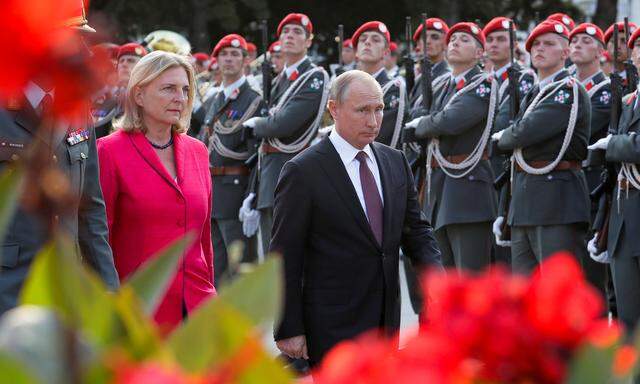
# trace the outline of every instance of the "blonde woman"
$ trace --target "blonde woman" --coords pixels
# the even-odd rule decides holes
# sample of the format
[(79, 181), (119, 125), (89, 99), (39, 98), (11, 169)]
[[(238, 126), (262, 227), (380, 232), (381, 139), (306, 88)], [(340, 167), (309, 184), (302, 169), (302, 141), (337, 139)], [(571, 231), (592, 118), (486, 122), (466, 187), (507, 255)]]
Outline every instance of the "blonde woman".
[(117, 132), (98, 141), (98, 152), (100, 164), (100, 178), (106, 205), (110, 243), (113, 249), (115, 264), (121, 280), (125, 279), (141, 265), (169, 243), (189, 233), (195, 236), (195, 241), (186, 251), (175, 278), (153, 317), (164, 331), (170, 331), (207, 297), (215, 294), (213, 283), (213, 255), (210, 232), (211, 180), (208, 167), (208, 151), (202, 143), (186, 135), (193, 105), (195, 86), (193, 68), (186, 58), (172, 53), (156, 51), (142, 58), (133, 68), (127, 89), (123, 116), (116, 124)]

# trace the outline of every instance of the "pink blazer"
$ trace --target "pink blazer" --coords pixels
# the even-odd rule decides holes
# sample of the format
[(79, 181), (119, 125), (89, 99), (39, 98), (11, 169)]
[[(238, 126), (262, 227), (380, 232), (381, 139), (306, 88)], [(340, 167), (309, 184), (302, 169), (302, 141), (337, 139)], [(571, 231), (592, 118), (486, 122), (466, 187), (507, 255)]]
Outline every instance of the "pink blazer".
[(173, 241), (192, 231), (196, 241), (185, 253), (175, 277), (154, 316), (163, 331), (168, 331), (181, 322), (183, 301), (189, 313), (205, 299), (216, 293), (213, 283), (213, 254), (210, 229), (212, 190), (207, 149), (201, 142), (184, 134), (175, 134), (173, 147), (177, 174), (177, 182), (172, 178), (143, 134), (119, 131), (98, 140), (98, 152), (100, 167), (100, 179), (106, 205), (110, 244), (113, 250), (114, 260), (120, 279), (124, 280), (153, 255)]

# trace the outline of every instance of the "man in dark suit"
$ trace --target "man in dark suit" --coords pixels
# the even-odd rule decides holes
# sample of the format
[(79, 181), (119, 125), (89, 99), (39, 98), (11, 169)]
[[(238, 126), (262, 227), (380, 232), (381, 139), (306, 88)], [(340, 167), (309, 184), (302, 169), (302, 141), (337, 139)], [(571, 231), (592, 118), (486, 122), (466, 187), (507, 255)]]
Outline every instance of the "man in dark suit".
[(274, 221), (270, 250), (281, 254), (284, 260), (285, 296), (283, 316), (275, 331), (278, 348), (288, 356), (308, 358), (311, 366), (318, 364), (329, 349), (342, 340), (349, 339), (371, 329), (381, 329), (387, 336), (397, 331), (400, 321), (399, 246), (420, 270), (429, 267), (442, 268), (441, 259), (430, 225), (422, 216), (410, 168), (402, 152), (374, 141), (381, 127), (384, 107), (381, 88), (374, 78), (362, 71), (354, 70), (340, 75), (332, 84), (328, 106), (336, 125), (331, 135), (286, 163), (283, 169), (275, 192)]
[[(104, 201), (98, 177), (98, 165), (95, 134), (89, 127), (90, 116), (87, 110), (86, 120), (81, 123), (65, 124), (56, 120), (57, 128), (44, 126), (50, 119), (44, 119), (54, 101), (55, 93), (50, 79), (40, 78), (29, 83), (23, 94), (9, 102), (7, 106), (9, 119), (0, 119), (0, 174), (12, 163), (22, 161), (34, 146), (41, 150), (36, 152), (40, 159), (45, 155), (44, 168), (51, 172), (56, 172), (68, 182), (68, 190), (74, 201), (61, 207), (42, 207), (37, 213), (22, 206), (18, 207), (8, 223), (4, 238), (0, 239), (1, 250), (0, 283), (0, 314), (16, 306), (19, 292), (28, 274), (34, 257), (49, 240), (53, 227), (76, 243), (77, 255), (99, 275), (109, 289), (116, 290), (120, 282), (114, 266), (111, 248), (108, 243), (108, 233)], [(38, 192), (28, 188), (21, 197), (32, 196)], [(50, 215), (40, 215), (44, 209), (50, 210)], [(86, 26), (86, 20), (76, 27)]]

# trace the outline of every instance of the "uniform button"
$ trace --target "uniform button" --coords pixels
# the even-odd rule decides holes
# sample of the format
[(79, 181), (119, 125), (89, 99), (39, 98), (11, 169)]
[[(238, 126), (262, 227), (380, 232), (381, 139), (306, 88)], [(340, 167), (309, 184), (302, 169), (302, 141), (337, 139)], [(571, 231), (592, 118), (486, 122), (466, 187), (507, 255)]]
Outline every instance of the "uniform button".
[(239, 183), (239, 180), (238, 179), (234, 179), (233, 183), (236, 185), (240, 184)]
[(467, 178), (471, 181), (475, 180), (475, 176), (473, 175), (471, 175)]
[(14, 161), (18, 161), (20, 158), (20, 156), (16, 154), (12, 154), (11, 156), (11, 160)]
[(85, 153), (81, 152), (80, 157), (83, 159), (87, 159), (87, 155)]
[(553, 175), (548, 175), (547, 178), (548, 180), (552, 180), (553, 179)]

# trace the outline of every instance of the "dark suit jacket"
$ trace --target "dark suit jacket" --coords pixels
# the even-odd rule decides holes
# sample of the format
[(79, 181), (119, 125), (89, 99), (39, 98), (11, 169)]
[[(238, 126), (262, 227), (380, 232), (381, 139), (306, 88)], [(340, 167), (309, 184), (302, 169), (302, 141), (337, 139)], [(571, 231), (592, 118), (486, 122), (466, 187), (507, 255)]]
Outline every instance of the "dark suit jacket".
[(316, 365), (330, 348), (340, 341), (354, 337), (367, 330), (383, 327), (388, 334), (399, 330), (400, 319), (399, 246), (418, 268), (429, 266), (441, 267), (440, 254), (429, 224), (421, 215), (411, 171), (403, 154), (380, 143), (373, 143), (372, 147), (379, 168), (384, 200), (383, 245), (378, 245), (345, 168), (328, 137), (284, 165), (275, 194), (274, 223), (270, 250), (284, 256), (285, 297), (283, 318), (274, 332), (277, 340), (306, 334), (310, 363)]
[[(79, 251), (78, 257), (95, 270), (109, 288), (116, 289), (119, 284), (108, 239), (108, 232), (105, 211), (105, 206), (98, 176), (98, 162), (95, 137), (92, 129), (89, 139), (73, 145), (68, 144), (65, 134), (53, 140), (39, 130), (40, 118), (25, 98), (20, 109), (10, 111), (9, 115), (10, 119), (0, 121), (0, 172), (4, 171), (7, 165), (15, 159), (24, 158), (35, 139), (45, 141), (50, 147), (53, 155), (52, 160), (67, 177), (71, 188), (79, 194), (78, 202), (69, 209), (69, 213), (59, 217), (59, 228), (77, 243)], [(32, 260), (45, 243), (49, 240), (47, 226), (40, 217), (19, 207), (8, 224), (5, 236), (1, 241), (2, 249), (2, 265), (0, 271), (0, 313), (17, 305), (17, 297), (30, 268)]]

